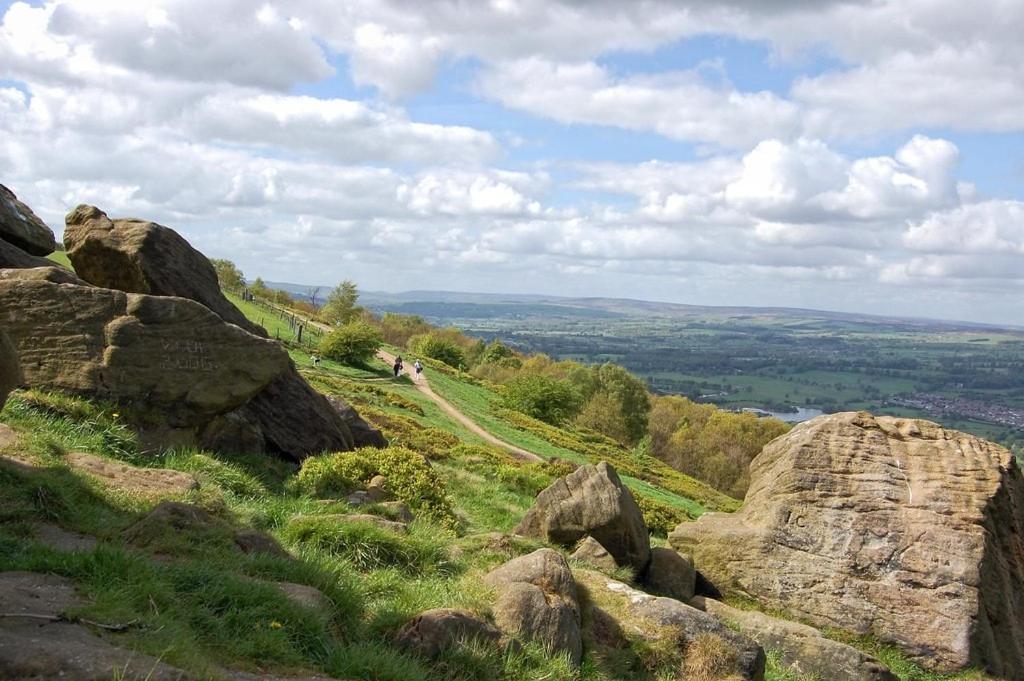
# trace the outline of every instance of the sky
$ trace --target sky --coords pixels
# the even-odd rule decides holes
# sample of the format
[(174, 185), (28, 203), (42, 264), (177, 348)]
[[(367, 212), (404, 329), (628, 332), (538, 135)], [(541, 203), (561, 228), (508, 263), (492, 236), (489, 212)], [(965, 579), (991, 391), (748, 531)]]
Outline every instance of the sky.
[(210, 257), (230, 258), (251, 278), (328, 285), (350, 278), (366, 291), (443, 290), (621, 297), (707, 305), (784, 306), (1012, 324), (1024, 323), (1024, 6), (1020, 0), (729, 0), (477, 0), (287, 0), (268, 4), (243, 0), (60, 0), (24, 3), (0, 0), (0, 179), (60, 234), (64, 214), (81, 202), (97, 205), (112, 217), (141, 217), (173, 227)]

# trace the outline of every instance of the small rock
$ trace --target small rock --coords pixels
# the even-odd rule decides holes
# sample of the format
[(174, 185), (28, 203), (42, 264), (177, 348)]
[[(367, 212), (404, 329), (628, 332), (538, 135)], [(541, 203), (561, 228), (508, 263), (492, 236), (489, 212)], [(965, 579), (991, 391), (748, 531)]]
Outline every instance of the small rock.
[(359, 506), (366, 505), (371, 503), (370, 496), (368, 492), (364, 490), (358, 490), (353, 492), (346, 497), (346, 502), (353, 506)]
[(388, 501), (394, 499), (394, 495), (389, 489), (387, 479), (381, 475), (376, 475), (369, 482), (366, 492), (371, 502), (375, 502)]
[(139, 547), (146, 547), (159, 542), (169, 536), (180, 534), (186, 534), (196, 538), (218, 533), (223, 527), (224, 523), (205, 510), (191, 504), (165, 501), (157, 505), (145, 516), (124, 530), (123, 534), (127, 542)]
[(432, 659), (437, 657), (447, 649), (460, 644), (468, 639), (497, 643), (501, 637), (501, 632), (492, 625), (481, 618), (467, 611), (443, 608), (425, 611), (403, 626), (395, 636), (395, 644), (403, 648)]
[(384, 513), (388, 518), (404, 523), (410, 523), (414, 521), (414, 516), (408, 505), (400, 501), (390, 501), (376, 504)]
[(644, 574), (642, 580), (646, 590), (650, 593), (686, 602), (694, 596), (696, 581), (696, 572), (690, 558), (668, 548), (658, 547), (652, 549), (652, 560)]
[(56, 241), (53, 231), (25, 204), (19, 200), (11, 190), (0, 184), (0, 239), (34, 256), (47, 256), (56, 249)]
[(247, 555), (260, 554), (268, 554), (280, 557), (290, 557), (290, 554), (282, 548), (276, 539), (270, 535), (256, 530), (247, 529), (237, 531), (234, 535), (234, 540), (235, 544), (241, 551)]
[(579, 544), (574, 552), (570, 557), (595, 568), (602, 571), (614, 571), (618, 566), (615, 560), (601, 544), (592, 537), (587, 536)]
[(71, 467), (98, 478), (107, 485), (126, 492), (152, 497), (175, 495), (182, 495), (199, 487), (197, 480), (190, 474), (173, 470), (154, 468), (141, 468), (117, 461), (82, 452), (72, 452), (67, 455), (66, 460)]
[(58, 550), (71, 552), (78, 551), (92, 551), (98, 544), (98, 540), (92, 536), (70, 531), (48, 523), (38, 522), (31, 525), (33, 536), (37, 541), (45, 545)]
[(289, 600), (301, 607), (328, 613), (334, 609), (334, 604), (323, 592), (311, 586), (287, 582), (278, 582), (274, 585)]
[(494, 607), (495, 620), (499, 628), (510, 635), (539, 643), (552, 653), (567, 653), (573, 664), (579, 665), (582, 654), (582, 639), (580, 629), (580, 612), (576, 591), (576, 584), (565, 558), (557, 552), (546, 548), (512, 560), (488, 573), (484, 578), (484, 583), (495, 588), (499, 595)]

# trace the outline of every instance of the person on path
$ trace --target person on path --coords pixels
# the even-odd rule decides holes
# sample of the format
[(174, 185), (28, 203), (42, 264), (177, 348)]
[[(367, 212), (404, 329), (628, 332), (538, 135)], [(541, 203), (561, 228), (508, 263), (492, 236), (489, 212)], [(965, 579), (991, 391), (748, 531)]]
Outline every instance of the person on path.
[(414, 364), (415, 372), (415, 378), (417, 382), (418, 382), (422, 373), (423, 366), (419, 360), (416, 360)]
[(319, 355), (315, 354), (313, 354), (311, 360), (312, 358), (312, 363), (314, 368), (318, 368), (320, 365), (320, 359)]
[(403, 361), (401, 356), (397, 356), (394, 362), (393, 369), (395, 378), (399, 377), (403, 368)]

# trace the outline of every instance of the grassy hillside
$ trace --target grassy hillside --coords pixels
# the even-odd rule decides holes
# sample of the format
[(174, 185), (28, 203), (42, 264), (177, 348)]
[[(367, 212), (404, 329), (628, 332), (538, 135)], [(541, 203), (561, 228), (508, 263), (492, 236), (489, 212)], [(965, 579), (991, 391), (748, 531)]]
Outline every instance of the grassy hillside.
[[(488, 384), (432, 362), (426, 369), (433, 389), (497, 437), (543, 456), (545, 462), (527, 463), (482, 442), (403, 377), (396, 380), (382, 363), (352, 368), (327, 362), (313, 369), (308, 350), (282, 335), (303, 375), (321, 391), (341, 395), (384, 432), (392, 447), (313, 458), (302, 467), (262, 455), (219, 455), (188, 448), (144, 455), (114, 406), (34, 391), (15, 392), (0, 415), (18, 439), (0, 448), (0, 569), (53, 573), (74, 580), (89, 603), (72, 618), (125, 627), (114, 641), (193, 672), (200, 679), (223, 679), (223, 669), (328, 674), (339, 679), (487, 681), (610, 681), (624, 678), (652, 681), (678, 679), (682, 651), (628, 630), (615, 646), (588, 637), (581, 670), (533, 646), (507, 652), (470, 645), (432, 662), (400, 650), (392, 643), (395, 632), (412, 617), (429, 608), (456, 607), (489, 617), (495, 594), (482, 585), (482, 574), (505, 561), (542, 545), (537, 541), (502, 535), (517, 524), (540, 490), (581, 462), (613, 461), (637, 497), (655, 535), (706, 510), (731, 510), (738, 502), (642, 453), (584, 429), (557, 428), (502, 408), (495, 392)], [(86, 452), (127, 465), (187, 472), (199, 481), (199, 489), (152, 495), (130, 493), (77, 467), (73, 452)], [(344, 496), (378, 472), (386, 474), (394, 492), (416, 515), (405, 535), (368, 524), (338, 521), (338, 515), (352, 512)], [(206, 524), (174, 528), (137, 525), (160, 501), (184, 501), (207, 511)], [(266, 532), (292, 555), (240, 553), (235, 538), (239, 531)], [(328, 597), (325, 606), (300, 605), (288, 599), (276, 585), (283, 582), (314, 587)], [(93, 539), (96, 545), (71, 551), (53, 544), (54, 530)], [(938, 680), (886, 649), (905, 681)], [(780, 668), (777, 655), (770, 655), (770, 681), (810, 681)], [(249, 315), (260, 315), (260, 308), (240, 306)], [(370, 507), (385, 516), (394, 510)]]

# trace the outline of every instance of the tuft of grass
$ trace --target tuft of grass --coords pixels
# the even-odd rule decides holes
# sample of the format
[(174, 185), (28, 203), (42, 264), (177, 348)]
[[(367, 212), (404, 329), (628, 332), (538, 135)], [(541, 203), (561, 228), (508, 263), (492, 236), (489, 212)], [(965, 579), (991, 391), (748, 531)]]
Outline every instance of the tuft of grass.
[(737, 673), (737, 653), (734, 647), (720, 637), (714, 634), (700, 634), (686, 646), (685, 655), (681, 670), (682, 677), (690, 681), (742, 681), (742, 676)]

